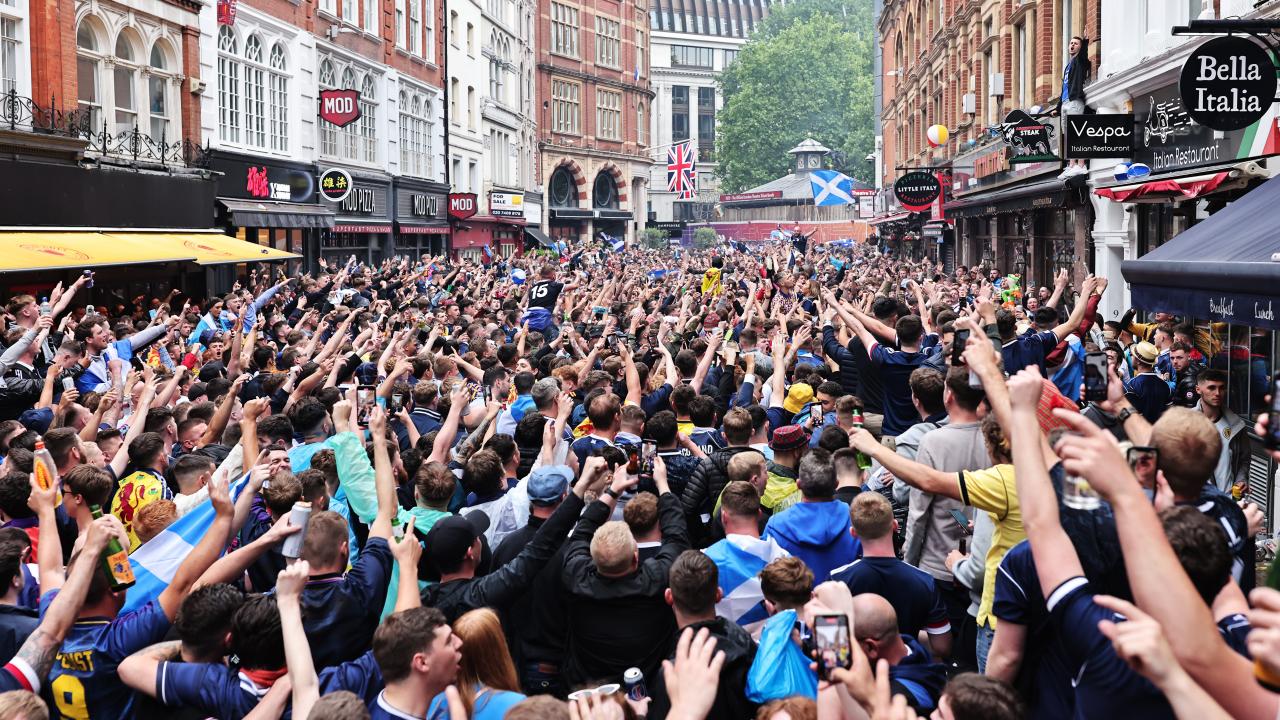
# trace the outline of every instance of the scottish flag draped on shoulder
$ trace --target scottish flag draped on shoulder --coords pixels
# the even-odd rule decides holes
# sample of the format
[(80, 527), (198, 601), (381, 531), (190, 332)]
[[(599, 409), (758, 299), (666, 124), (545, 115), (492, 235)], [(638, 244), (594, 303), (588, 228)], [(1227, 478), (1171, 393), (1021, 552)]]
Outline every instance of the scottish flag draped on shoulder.
[(852, 178), (839, 172), (831, 170), (816, 170), (810, 172), (811, 188), (815, 206), (825, 206), (851, 204), (856, 202), (853, 196), (854, 182)]

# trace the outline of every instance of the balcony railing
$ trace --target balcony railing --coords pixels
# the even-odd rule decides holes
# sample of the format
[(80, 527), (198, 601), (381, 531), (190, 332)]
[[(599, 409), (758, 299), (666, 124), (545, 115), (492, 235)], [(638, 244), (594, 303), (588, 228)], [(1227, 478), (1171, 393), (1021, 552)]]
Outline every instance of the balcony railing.
[(58, 108), (52, 100), (48, 106), (41, 106), (33, 99), (21, 96), (12, 90), (0, 96), (0, 126), (15, 131), (78, 139), (86, 142), (85, 152), (103, 157), (116, 158), (136, 163), (146, 163), (205, 168), (209, 163), (209, 148), (187, 140), (169, 142), (163, 133), (158, 139), (140, 131), (136, 125), (131, 129), (112, 133), (105, 121), (99, 129), (93, 122), (92, 112), (82, 109), (67, 110)]

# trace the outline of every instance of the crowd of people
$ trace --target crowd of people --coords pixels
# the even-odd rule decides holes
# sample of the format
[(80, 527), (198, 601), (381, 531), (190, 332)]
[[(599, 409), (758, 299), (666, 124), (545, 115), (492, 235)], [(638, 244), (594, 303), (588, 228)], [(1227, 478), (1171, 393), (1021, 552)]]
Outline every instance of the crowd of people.
[(1245, 501), (1250, 451), (1246, 420), (1265, 402), (1245, 333), (1160, 314), (1105, 323), (1096, 312), (1107, 282), (1059, 274), (1044, 288), (995, 271), (909, 260), (866, 246), (810, 246), (798, 237), (749, 248), (737, 243), (706, 251), (572, 246), (566, 252), (473, 262), (433, 256), (328, 266), (297, 278), (250, 268), (228, 295), (87, 303), (93, 276), (7, 302), (0, 362), (0, 718), (164, 718), (742, 719), (1275, 718), (1280, 707), (1280, 591), (1255, 587), (1262, 512)]

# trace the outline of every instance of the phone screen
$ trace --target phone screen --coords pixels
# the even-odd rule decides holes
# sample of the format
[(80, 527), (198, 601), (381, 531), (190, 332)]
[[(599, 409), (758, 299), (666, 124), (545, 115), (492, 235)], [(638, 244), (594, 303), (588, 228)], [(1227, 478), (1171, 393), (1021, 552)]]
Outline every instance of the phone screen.
[(848, 619), (844, 614), (836, 615), (819, 615), (814, 618), (814, 640), (818, 652), (819, 672), (823, 679), (830, 679), (830, 670), (836, 667), (850, 668), (852, 664), (852, 649)]
[(1128, 449), (1127, 454), (1127, 459), (1131, 469), (1145, 488), (1154, 488), (1159, 455), (1158, 448), (1135, 446)]
[(376, 390), (375, 386), (362, 386), (357, 386), (357, 406), (358, 410), (357, 419), (360, 424), (364, 424), (368, 422), (369, 414), (375, 404)]
[(967, 329), (959, 329), (954, 332), (952, 349), (951, 362), (951, 366), (959, 366), (964, 364), (962, 356), (967, 344), (971, 331)]
[(393, 393), (391, 397), (390, 411), (394, 414), (399, 413), (404, 407), (403, 400), (404, 402), (404, 397), (403, 393)]
[(953, 518), (963, 531), (965, 535), (970, 535), (969, 520), (967, 516), (960, 510), (953, 509), (949, 511)]
[(646, 440), (642, 442), (641, 455), (641, 473), (649, 475), (653, 474), (657, 452), (656, 441)]
[(1092, 352), (1086, 354), (1085, 359), (1084, 373), (1085, 393), (1084, 400), (1089, 401), (1101, 401), (1106, 399), (1108, 386), (1107, 369), (1108, 362), (1106, 354), (1102, 352)]

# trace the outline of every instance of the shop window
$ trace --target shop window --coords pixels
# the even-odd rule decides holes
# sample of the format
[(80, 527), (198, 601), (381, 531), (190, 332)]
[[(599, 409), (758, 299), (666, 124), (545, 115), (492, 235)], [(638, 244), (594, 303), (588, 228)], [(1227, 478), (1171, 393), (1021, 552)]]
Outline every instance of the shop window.
[(399, 98), (399, 118), (401, 165), (401, 173), (425, 178), (432, 172), (431, 144), (433, 103), (424, 93), (413, 90), (401, 90)]

